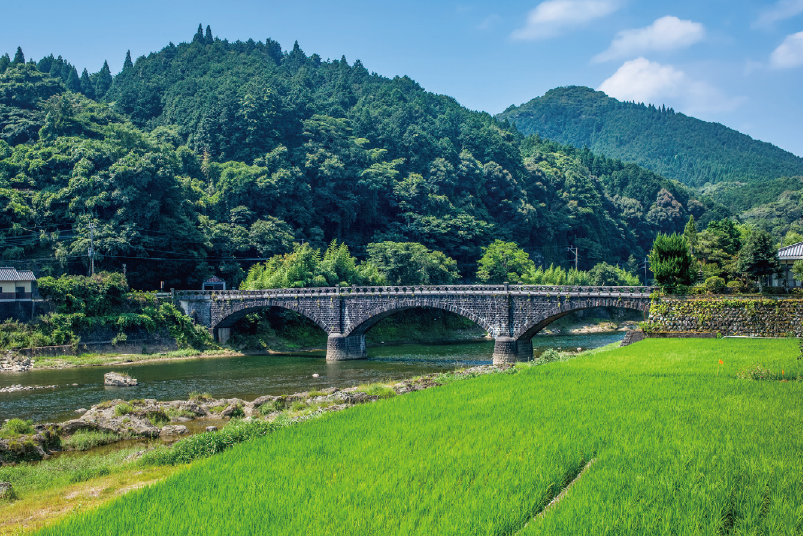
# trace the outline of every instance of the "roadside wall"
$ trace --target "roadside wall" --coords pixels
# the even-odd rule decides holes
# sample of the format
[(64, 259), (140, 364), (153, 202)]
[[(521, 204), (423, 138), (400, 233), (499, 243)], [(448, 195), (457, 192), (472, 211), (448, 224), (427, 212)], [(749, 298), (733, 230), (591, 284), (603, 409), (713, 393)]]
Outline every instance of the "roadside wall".
[(803, 336), (803, 299), (777, 298), (763, 297), (759, 298), (741, 297), (726, 298), (690, 296), (682, 297), (654, 297), (650, 310), (650, 319), (644, 329), (648, 337), (660, 336), (661, 333), (719, 333), (723, 336), (783, 337), (792, 334), (797, 337)]
[(111, 340), (94, 340), (80, 343), (75, 346), (69, 345), (28, 348), (15, 350), (18, 354), (29, 357), (54, 357), (66, 355), (76, 355), (88, 353), (121, 354), (119, 355), (134, 354), (161, 353), (179, 349), (174, 338), (160, 334), (140, 338), (133, 338), (129, 336), (128, 340), (115, 343)]

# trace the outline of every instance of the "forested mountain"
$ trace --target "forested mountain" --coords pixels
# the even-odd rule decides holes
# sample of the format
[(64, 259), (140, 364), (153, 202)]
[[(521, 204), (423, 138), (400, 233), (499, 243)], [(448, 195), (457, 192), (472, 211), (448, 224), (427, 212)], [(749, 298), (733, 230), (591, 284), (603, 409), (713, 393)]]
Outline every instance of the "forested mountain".
[[(588, 147), (596, 153), (638, 164), (664, 176), (694, 187), (724, 183), (759, 183), (784, 177), (803, 176), (803, 159), (768, 143), (762, 142), (717, 123), (705, 122), (665, 108), (619, 101), (586, 87), (559, 87), (518, 107), (512, 106), (499, 115), (498, 119), (512, 122), (525, 135), (534, 134), (577, 147)], [(740, 185), (731, 184), (718, 190), (723, 193)], [(736, 209), (747, 207), (735, 205)]]
[(513, 126), (483, 113), (467, 110), (450, 97), (428, 93), (408, 77), (385, 78), (370, 72), (358, 61), (328, 60), (305, 54), (297, 44), (286, 52), (274, 40), (231, 42), (213, 37), (209, 26), (189, 43), (175, 44), (132, 62), (128, 56), (121, 72), (112, 78), (107, 66), (74, 82), (73, 68), (61, 57), (26, 63), (22, 52), (0, 58), (0, 249), (5, 263), (34, 268), (40, 273), (85, 273), (90, 236), (94, 241), (97, 269), (126, 270), (133, 287), (197, 288), (203, 278), (216, 273), (236, 285), (256, 260), (292, 250), (293, 242), (307, 242), (318, 248), (335, 239), (346, 242), (358, 256), (364, 256), (367, 244), (386, 240), (418, 242), (456, 259), (463, 276), (472, 276), (482, 249), (496, 238), (515, 241), (540, 261), (562, 263), (568, 259), (567, 245), (579, 246), (581, 270), (603, 260), (614, 263), (644, 256), (657, 232), (681, 231), (690, 213), (703, 222), (728, 215), (726, 210), (680, 185), (637, 166), (520, 134)]

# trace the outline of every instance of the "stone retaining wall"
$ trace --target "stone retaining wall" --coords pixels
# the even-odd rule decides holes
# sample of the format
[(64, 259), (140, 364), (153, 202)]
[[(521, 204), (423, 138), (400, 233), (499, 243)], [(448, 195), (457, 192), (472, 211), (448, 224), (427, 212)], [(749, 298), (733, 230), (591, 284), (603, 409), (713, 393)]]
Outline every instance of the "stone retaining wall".
[(722, 298), (689, 296), (685, 297), (672, 296), (653, 298), (650, 309), (650, 319), (645, 328), (648, 337), (657, 336), (661, 333), (679, 334), (684, 333), (694, 336), (702, 333), (719, 334), (726, 336), (772, 337), (803, 336), (803, 299), (779, 298), (751, 298), (746, 297)]
[(178, 348), (175, 340), (170, 338), (149, 338), (129, 340), (115, 344), (110, 341), (104, 341), (81, 343), (76, 346), (68, 345), (18, 349), (17, 353), (29, 357), (54, 357), (87, 353), (119, 354), (123, 355), (130, 354), (159, 353), (177, 350)]

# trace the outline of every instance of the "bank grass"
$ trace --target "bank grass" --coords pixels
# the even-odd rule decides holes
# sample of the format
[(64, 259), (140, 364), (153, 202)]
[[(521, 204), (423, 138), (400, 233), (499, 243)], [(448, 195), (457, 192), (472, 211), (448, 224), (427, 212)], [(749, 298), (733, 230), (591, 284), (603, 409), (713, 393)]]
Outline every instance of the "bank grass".
[(83, 451), (100, 446), (110, 444), (119, 441), (118, 435), (113, 433), (93, 430), (78, 430), (71, 436), (61, 439), (61, 445), (62, 449), (67, 450)]
[[(96, 510), (76, 515), (39, 534), (133, 534), (146, 525), (150, 534), (215, 534), (799, 534), (803, 526), (803, 434), (802, 382), (740, 379), (738, 372), (755, 364), (799, 376), (802, 367), (795, 340), (668, 339), (643, 341), (630, 346), (461, 381), (323, 416), (226, 449), (222, 454), (198, 461), (160, 484), (139, 490)], [(581, 478), (547, 512), (543, 509), (587, 467)]]

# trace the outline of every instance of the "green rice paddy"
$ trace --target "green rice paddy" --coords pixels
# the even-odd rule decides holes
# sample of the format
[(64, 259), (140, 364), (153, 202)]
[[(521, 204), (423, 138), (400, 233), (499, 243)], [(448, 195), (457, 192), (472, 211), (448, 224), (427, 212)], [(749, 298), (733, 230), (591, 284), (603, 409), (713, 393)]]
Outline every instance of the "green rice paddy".
[[(797, 340), (652, 340), (624, 348), (462, 381), (361, 406), (282, 429), (195, 463), (161, 483), (134, 491), (94, 511), (78, 514), (40, 534), (172, 535), (359, 534), (802, 534), (803, 530), (803, 387)], [(738, 379), (737, 374), (757, 364), (790, 381)], [(540, 516), (546, 505), (566, 487), (591, 460), (595, 460), (559, 501)]]

